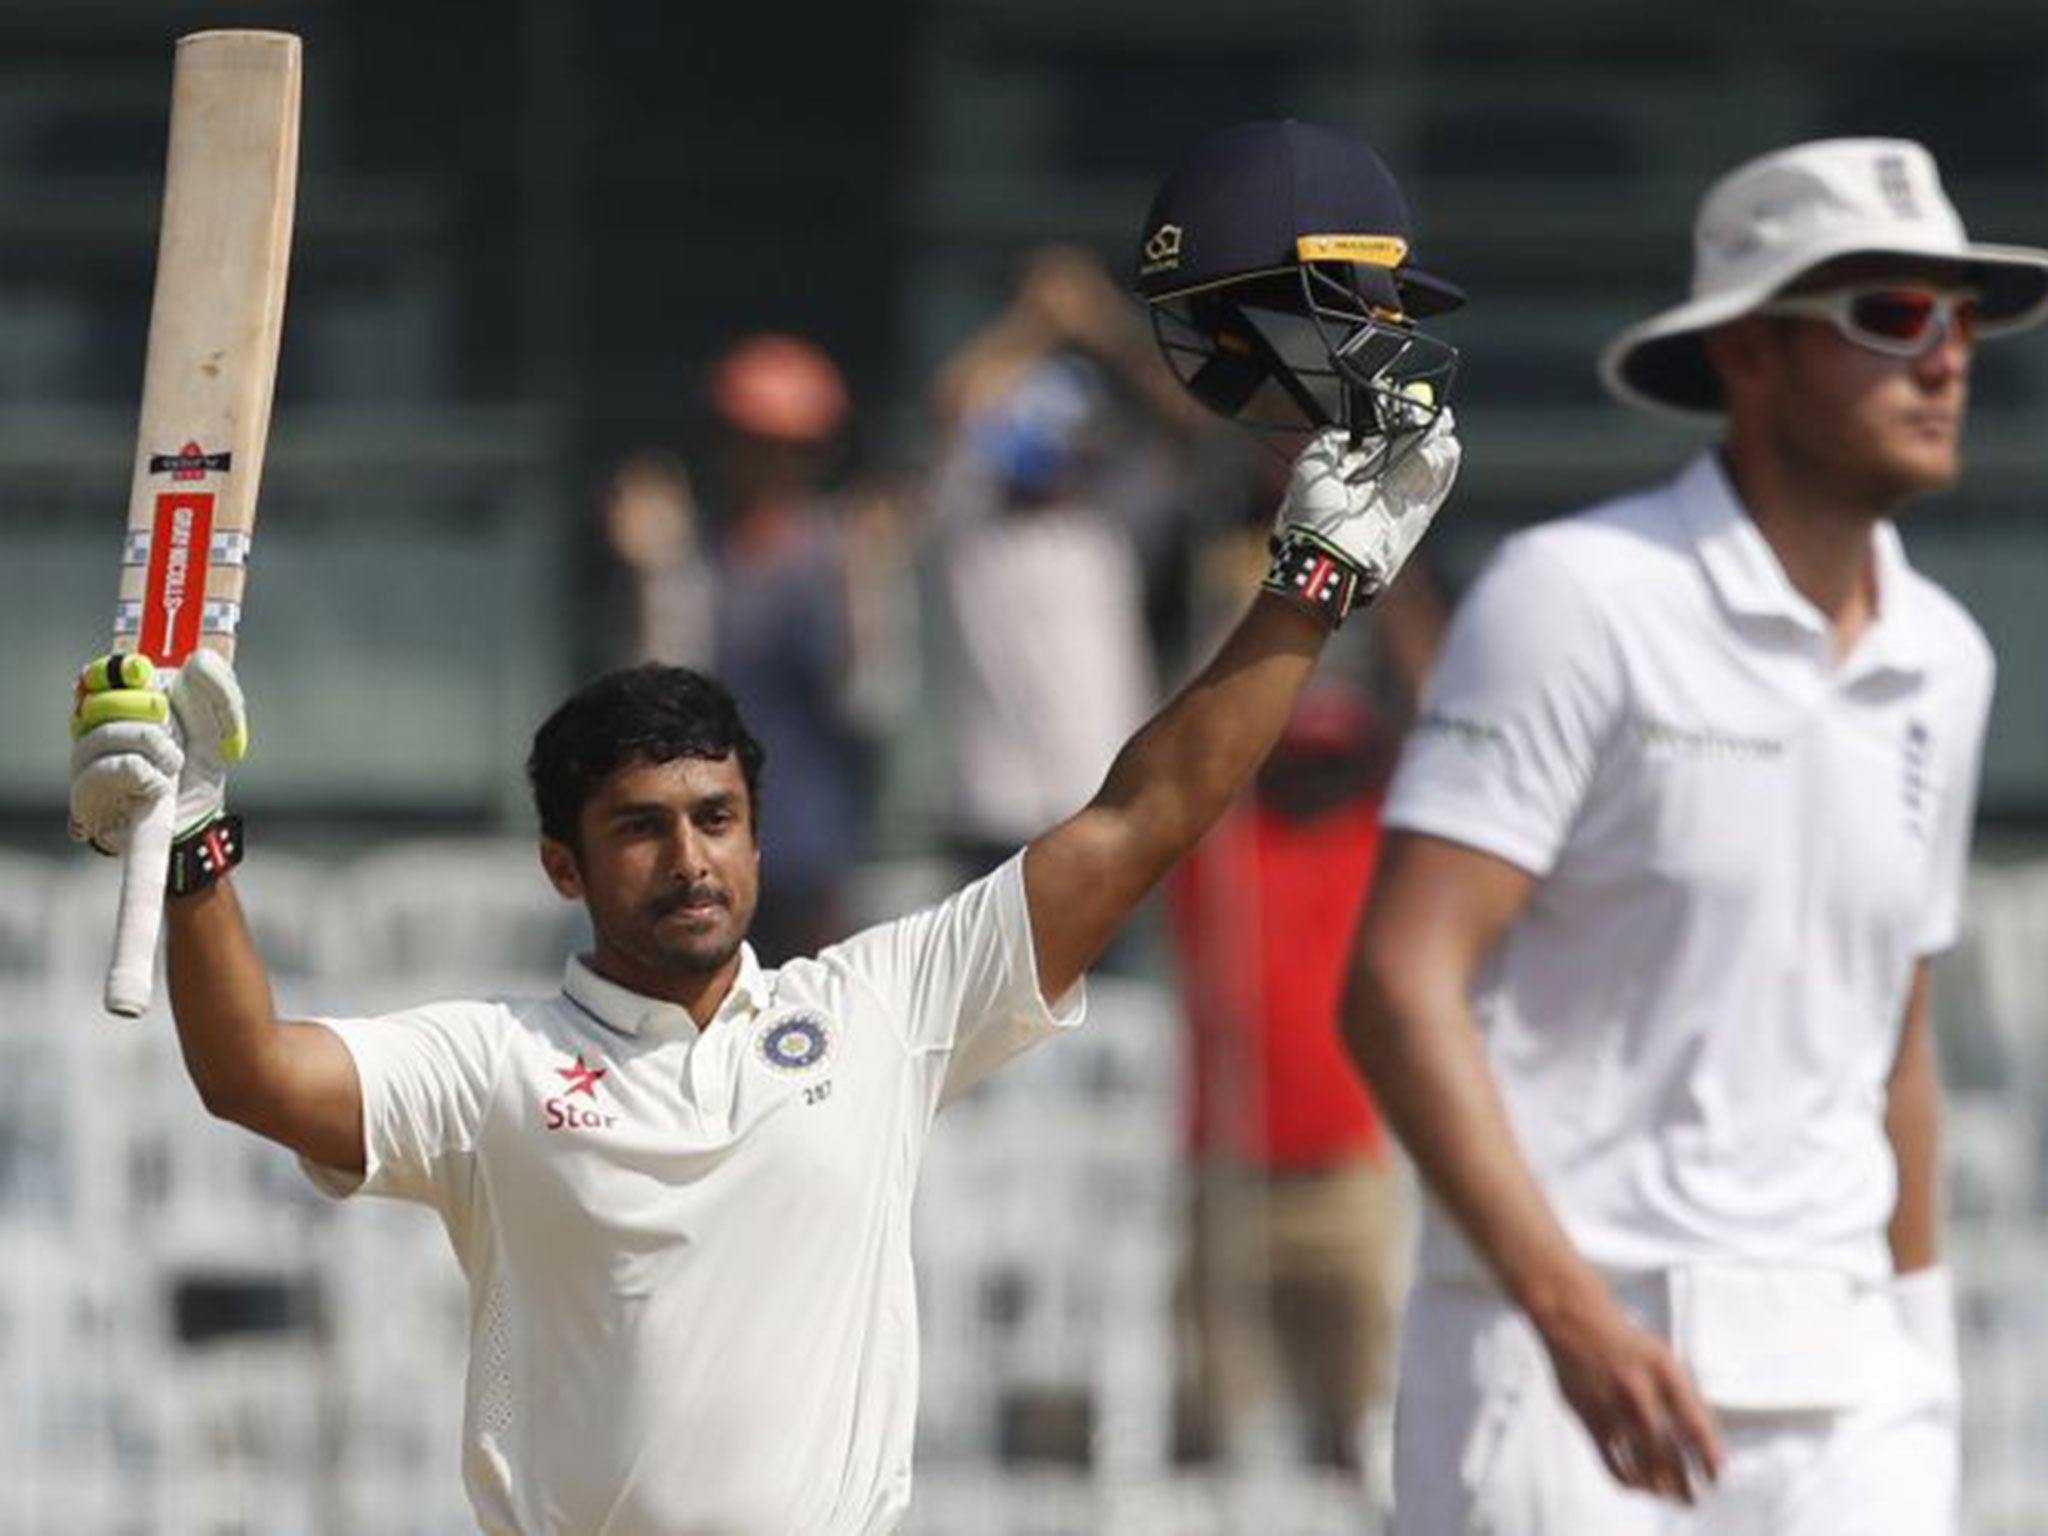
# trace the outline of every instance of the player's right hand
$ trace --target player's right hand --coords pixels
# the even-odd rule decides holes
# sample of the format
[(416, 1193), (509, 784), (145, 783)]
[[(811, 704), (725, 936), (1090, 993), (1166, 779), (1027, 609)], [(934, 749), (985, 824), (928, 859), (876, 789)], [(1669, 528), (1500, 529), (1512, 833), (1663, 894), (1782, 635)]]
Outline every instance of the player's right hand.
[(1330, 428), (1313, 438), (1293, 463), (1288, 486), (1274, 523), (1276, 545), (1295, 539), (1343, 563), (1357, 578), (1350, 608), (1368, 603), (1393, 582), (1451, 492), (1462, 458), (1453, 415), (1447, 406), (1388, 464), (1390, 445), (1382, 439), (1356, 446), (1344, 429)]
[(196, 652), (168, 681), (146, 658), (132, 654), (97, 658), (80, 671), (71, 721), (70, 835), (110, 854), (124, 850), (135, 825), (166, 796), (176, 795), (175, 829), (182, 835), (217, 817), (224, 807), (226, 768), (246, 753), (248, 730), (243, 695), (230, 663), (210, 651)]
[(1676, 1355), (1663, 1339), (1640, 1325), (1602, 1288), (1583, 1304), (1547, 1321), (1541, 1331), (1562, 1393), (1591, 1435), (1608, 1472), (1622, 1485), (1690, 1505), (1697, 1501), (1702, 1480), (1710, 1482), (1719, 1475), (1721, 1450), (1714, 1419)]

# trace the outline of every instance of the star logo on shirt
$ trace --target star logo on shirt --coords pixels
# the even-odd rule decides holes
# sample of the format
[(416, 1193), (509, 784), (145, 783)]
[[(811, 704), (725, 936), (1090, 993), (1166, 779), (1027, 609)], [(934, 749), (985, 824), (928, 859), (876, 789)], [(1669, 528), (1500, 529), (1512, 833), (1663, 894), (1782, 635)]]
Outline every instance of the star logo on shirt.
[(606, 1075), (607, 1069), (601, 1066), (587, 1066), (580, 1052), (576, 1056), (574, 1067), (557, 1069), (558, 1074), (567, 1082), (566, 1094), (580, 1093), (595, 1099), (595, 1084)]

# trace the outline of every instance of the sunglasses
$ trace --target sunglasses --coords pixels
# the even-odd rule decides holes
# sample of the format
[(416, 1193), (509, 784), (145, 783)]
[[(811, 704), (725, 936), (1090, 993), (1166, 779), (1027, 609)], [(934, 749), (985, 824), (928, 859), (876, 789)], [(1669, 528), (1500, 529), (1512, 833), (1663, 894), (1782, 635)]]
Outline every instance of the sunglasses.
[(1776, 298), (1758, 307), (1757, 313), (1818, 319), (1830, 322), (1843, 338), (1867, 350), (1897, 358), (1918, 358), (1931, 352), (1952, 334), (1967, 345), (1976, 337), (1979, 309), (1975, 293), (1890, 284), (1873, 284), (1846, 288), (1829, 293)]

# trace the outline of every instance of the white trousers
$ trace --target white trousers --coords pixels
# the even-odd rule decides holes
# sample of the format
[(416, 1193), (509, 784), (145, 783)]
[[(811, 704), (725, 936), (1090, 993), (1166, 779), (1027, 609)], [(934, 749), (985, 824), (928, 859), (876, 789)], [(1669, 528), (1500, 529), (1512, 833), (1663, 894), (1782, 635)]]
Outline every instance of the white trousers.
[[(1400, 1339), (1396, 1411), (1394, 1536), (1956, 1536), (1959, 1482), (1958, 1403), (1953, 1371), (1905, 1333), (1889, 1290), (1873, 1289), (1856, 1297), (1851, 1320), (1857, 1363), (1853, 1402), (1837, 1411), (1755, 1413), (1716, 1409), (1725, 1457), (1720, 1478), (1691, 1509), (1622, 1488), (1607, 1472), (1588, 1433), (1561, 1396), (1539, 1337), (1523, 1315), (1493, 1291), (1424, 1283), (1409, 1298)], [(1666, 1333), (1670, 1310), (1660, 1281), (1648, 1278), (1617, 1289), (1623, 1304), (1647, 1326)]]

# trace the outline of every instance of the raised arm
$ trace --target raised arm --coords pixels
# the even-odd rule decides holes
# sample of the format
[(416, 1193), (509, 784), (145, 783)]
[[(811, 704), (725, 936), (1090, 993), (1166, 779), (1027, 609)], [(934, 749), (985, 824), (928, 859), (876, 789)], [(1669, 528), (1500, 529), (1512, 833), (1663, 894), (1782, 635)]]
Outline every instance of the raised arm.
[(1391, 583), (1452, 488), (1460, 453), (1448, 410), (1393, 468), (1381, 474), (1378, 444), (1356, 449), (1342, 432), (1325, 432), (1296, 461), (1276, 522), (1274, 566), (1261, 592), (1210, 663), (1136, 734), (1117, 757), (1102, 788), (1085, 808), (1029, 845), (1024, 871), (1041, 989), (1057, 997), (1082, 975), (1143, 897), (1222, 814), (1274, 745), (1331, 629), (1354, 603), (1369, 601)]
[(340, 1039), (323, 1025), (278, 1019), (268, 979), (229, 880), (167, 902), (165, 928), (168, 991), (186, 1067), (208, 1111), (282, 1144), (323, 1167), (356, 1175), (365, 1169), (361, 1094), (353, 1061)]
[(1041, 987), (1047, 997), (1060, 996), (1093, 963), (1131, 911), (1218, 818), (1269, 753), (1330, 632), (1322, 623), (1286, 599), (1262, 591), (1211, 662), (1124, 746), (1097, 795), (1082, 811), (1029, 845), (1024, 871)]
[(1354, 952), (1344, 1005), (1345, 1041), (1378, 1102), (1433, 1191), (1518, 1307), (1529, 1316), (1548, 1348), (1561, 1390), (1593, 1437), (1610, 1472), (1623, 1484), (1692, 1502), (1692, 1463), (1713, 1474), (1721, 1457), (1712, 1419), (1671, 1349), (1624, 1313), (1598, 1272), (1577, 1252), (1520, 1152), (1468, 1002), (1480, 966), (1525, 904), (1535, 881), (1518, 867), (1487, 853), (1434, 837), (1395, 832), (1386, 839)]
[(333, 1169), (359, 1174), (365, 1166), (361, 1096), (353, 1061), (338, 1037), (320, 1025), (279, 1021), (268, 980), (225, 871), (224, 787), (226, 762), (239, 756), (247, 732), (240, 691), (228, 663), (202, 651), (186, 664), (164, 694), (147, 665), (131, 657), (124, 668), (95, 663), (83, 672), (74, 724), (72, 827), (74, 835), (105, 851), (118, 851), (143, 805), (162, 795), (177, 796), (179, 833), (165, 915), (170, 1000), (187, 1068), (206, 1108)]

